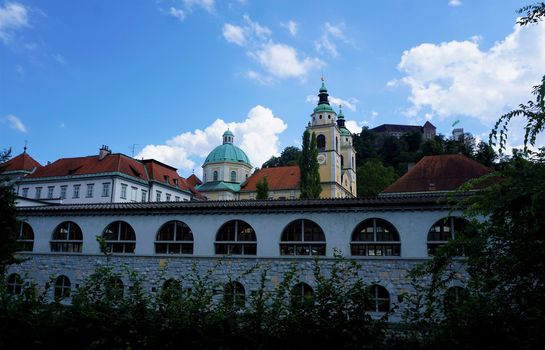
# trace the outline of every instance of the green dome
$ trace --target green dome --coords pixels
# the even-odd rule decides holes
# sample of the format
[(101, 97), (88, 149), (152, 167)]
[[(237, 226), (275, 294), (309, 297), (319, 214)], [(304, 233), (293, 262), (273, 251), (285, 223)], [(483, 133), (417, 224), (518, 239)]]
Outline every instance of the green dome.
[(243, 150), (236, 146), (231, 143), (225, 143), (216, 147), (207, 157), (204, 164), (220, 162), (228, 162), (243, 163), (247, 164), (251, 166), (250, 162), (248, 157)]
[(334, 112), (331, 106), (327, 104), (318, 104), (314, 109), (314, 113), (321, 112)]
[(227, 136), (234, 136), (234, 135), (230, 130), (226, 130), (228, 131), (225, 131), (223, 135), (224, 137)]
[(351, 136), (351, 135), (350, 131), (346, 128), (345, 127), (341, 127), (340, 130), (340, 135), (343, 136)]

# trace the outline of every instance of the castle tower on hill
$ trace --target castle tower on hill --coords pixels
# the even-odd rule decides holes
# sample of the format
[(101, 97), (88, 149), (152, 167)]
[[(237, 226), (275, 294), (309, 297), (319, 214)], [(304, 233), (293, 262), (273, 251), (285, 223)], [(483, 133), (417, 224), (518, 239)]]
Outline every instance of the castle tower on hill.
[(339, 115), (334, 111), (329, 102), (327, 89), (322, 77), (322, 84), (318, 94), (319, 100), (317, 105), (311, 115), (311, 123), (307, 128), (310, 132), (315, 134), (317, 139), (319, 171), (322, 188), (321, 198), (335, 198), (356, 197), (356, 177), (355, 150), (353, 146), (352, 136), (349, 130), (345, 126), (345, 121), (341, 105), (339, 108)]

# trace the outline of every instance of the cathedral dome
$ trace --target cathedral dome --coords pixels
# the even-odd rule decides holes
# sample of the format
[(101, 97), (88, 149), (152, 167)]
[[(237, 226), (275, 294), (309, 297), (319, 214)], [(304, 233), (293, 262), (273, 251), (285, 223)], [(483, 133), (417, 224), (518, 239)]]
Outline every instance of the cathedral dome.
[(248, 157), (243, 150), (233, 144), (234, 134), (228, 129), (223, 135), (223, 144), (217, 147), (213, 150), (210, 153), (206, 158), (204, 165), (210, 163), (227, 162), (242, 163), (247, 164), (251, 166), (250, 162)]

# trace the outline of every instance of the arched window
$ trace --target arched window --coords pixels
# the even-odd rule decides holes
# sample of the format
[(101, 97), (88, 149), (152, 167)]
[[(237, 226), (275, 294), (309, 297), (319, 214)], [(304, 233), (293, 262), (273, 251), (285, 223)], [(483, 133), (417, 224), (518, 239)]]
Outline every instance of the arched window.
[(236, 282), (230, 282), (226, 284), (224, 291), (224, 302), (228, 305), (235, 307), (241, 308), (245, 306), (245, 290), (244, 286), (240, 283), (235, 281)]
[(183, 291), (182, 288), (180, 281), (177, 280), (173, 278), (166, 280), (163, 285), (161, 292), (161, 298), (166, 302), (177, 300), (181, 299)]
[(462, 287), (458, 286), (454, 286), (447, 289), (444, 296), (443, 304), (445, 313), (449, 313), (457, 305), (461, 302), (468, 297), (468, 293), (466, 289)]
[(372, 218), (364, 221), (357, 225), (352, 234), (351, 249), (351, 254), (355, 256), (400, 256), (400, 240), (399, 235), (396, 229), (392, 224), (385, 220), (377, 218)]
[(218, 181), (218, 171), (214, 171), (213, 174), (213, 181)]
[(343, 155), (340, 155), (341, 166), (341, 170), (344, 166), (344, 159)]
[(300, 282), (295, 285), (291, 290), (291, 300), (293, 304), (306, 303), (311, 303), (314, 299), (314, 292), (311, 286), (304, 282)]
[(237, 180), (237, 176), (236, 171), (231, 171), (230, 177), (230, 181), (232, 182), (236, 182)]
[(156, 236), (155, 249), (155, 254), (193, 254), (193, 235), (191, 230), (188, 225), (180, 221), (169, 221), (160, 228)]
[(20, 295), (22, 292), (23, 282), (21, 278), (18, 274), (14, 273), (8, 276), (7, 283), (7, 290), (8, 294), (13, 295)]
[(17, 239), (19, 246), (17, 250), (22, 251), (33, 252), (34, 234), (32, 227), (27, 223), (22, 221), (19, 232), (18, 241)]
[(321, 152), (325, 151), (326, 145), (326, 139), (324, 135), (320, 134), (321, 135), (318, 135), (316, 139), (317, 143), (317, 148), (319, 152)]
[(255, 230), (247, 223), (241, 220), (231, 220), (222, 225), (218, 231), (216, 236), (215, 249), (215, 254), (232, 255), (256, 255), (257, 246)]
[(58, 225), (55, 229), (50, 244), (52, 252), (74, 252), (81, 253), (82, 249), (83, 238), (81, 229), (76, 223), (69, 221), (65, 221)]
[[(470, 236), (474, 235), (474, 229), (467, 220), (457, 217), (449, 217), (438, 220), (430, 229), (427, 238), (428, 255), (434, 255), (437, 249), (441, 246), (445, 244), (450, 240), (455, 238), (461, 235)], [(463, 255), (463, 251), (460, 251), (460, 255)]]
[(389, 311), (390, 307), (390, 297), (388, 291), (382, 286), (376, 284), (369, 287), (368, 294), (368, 302), (366, 310), (368, 311), (375, 312), (385, 312)]
[(136, 242), (136, 238), (135, 233), (132, 227), (127, 223), (123, 221), (115, 221), (108, 225), (105, 229), (103, 233), (103, 237), (105, 240), (110, 252), (115, 253), (134, 253)]
[(303, 219), (299, 219), (292, 222), (284, 229), (281, 237), (280, 250), (280, 255), (325, 255), (326, 245), (325, 236), (321, 227), (311, 220)]
[(70, 297), (71, 291), (71, 283), (68, 277), (63, 275), (61, 275), (56, 279), (54, 291), (55, 300), (61, 300), (61, 299)]
[(116, 298), (122, 298), (124, 293), (124, 285), (121, 279), (116, 277), (113, 277), (108, 280), (107, 288), (109, 289), (111, 295)]

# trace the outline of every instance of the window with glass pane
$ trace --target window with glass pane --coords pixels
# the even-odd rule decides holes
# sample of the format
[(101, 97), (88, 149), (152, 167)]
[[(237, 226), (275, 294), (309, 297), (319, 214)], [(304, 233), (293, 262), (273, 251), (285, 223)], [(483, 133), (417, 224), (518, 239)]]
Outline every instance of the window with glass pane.
[(108, 247), (111, 253), (134, 253), (136, 242), (136, 236), (134, 231), (132, 227), (127, 223), (123, 221), (115, 221), (107, 226), (103, 233), (103, 236), (106, 241)]
[(54, 291), (54, 295), (56, 300), (60, 300), (65, 298), (69, 298), (71, 293), (71, 283), (68, 277), (61, 275), (56, 279)]
[(155, 252), (158, 254), (193, 254), (193, 235), (191, 230), (188, 225), (180, 221), (169, 221), (162, 226), (157, 233), (155, 245)]
[(19, 230), (19, 234), (17, 242), (18, 242), (18, 251), (22, 251), (33, 252), (34, 234), (32, 227), (27, 223), (25, 222), (22, 222)]
[(387, 221), (379, 218), (371, 218), (364, 221), (357, 225), (352, 234), (351, 249), (351, 254), (354, 256), (400, 256), (400, 240), (399, 235), (395, 227)]
[(20, 295), (22, 292), (23, 282), (21, 278), (18, 274), (14, 273), (14, 274), (9, 275), (7, 281), (7, 291), (9, 295)]
[(313, 303), (314, 299), (314, 292), (311, 286), (304, 282), (300, 282), (293, 287), (291, 291), (291, 300), (292, 304), (309, 303)]
[(389, 311), (390, 305), (390, 297), (388, 291), (383, 286), (377, 285), (373, 285), (369, 288), (368, 295), (367, 311), (378, 312), (385, 312)]
[(256, 255), (257, 251), (257, 241), (254, 229), (247, 223), (241, 220), (231, 220), (221, 226), (216, 235), (215, 250), (215, 254), (230, 255)]
[(321, 227), (311, 220), (304, 219), (300, 219), (292, 222), (286, 226), (281, 236), (280, 251), (280, 255), (325, 255), (326, 247), (325, 236)]
[[(471, 237), (475, 235), (474, 227), (466, 220), (458, 217), (449, 217), (438, 220), (430, 229), (427, 238), (428, 255), (434, 255), (437, 249), (456, 237), (462, 236)], [(460, 256), (464, 255), (462, 247), (459, 253)]]
[(83, 241), (83, 237), (81, 229), (76, 223), (69, 221), (65, 221), (58, 225), (55, 229), (53, 233), (52, 239), (50, 243), (52, 252), (60, 252), (81, 253)]
[(237, 282), (231, 282), (226, 284), (224, 292), (224, 302), (229, 305), (236, 307), (241, 308), (245, 306), (245, 288), (241, 283)]

